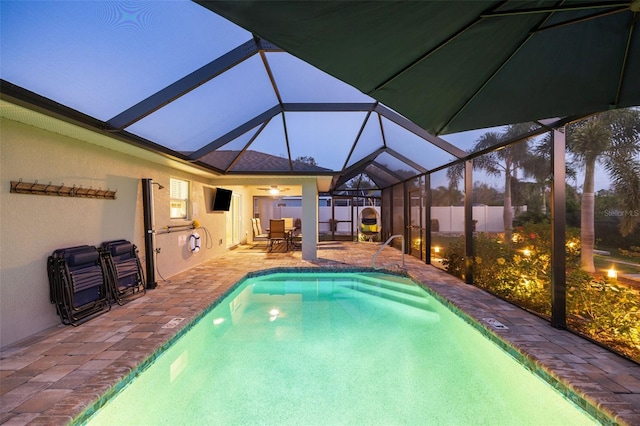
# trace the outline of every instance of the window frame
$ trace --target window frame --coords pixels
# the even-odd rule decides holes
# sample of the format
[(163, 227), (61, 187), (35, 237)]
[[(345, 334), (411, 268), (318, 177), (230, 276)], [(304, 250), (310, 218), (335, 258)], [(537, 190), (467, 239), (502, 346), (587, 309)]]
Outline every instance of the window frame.
[(185, 179), (174, 177), (170, 177), (169, 214), (171, 220), (189, 220), (189, 209), (191, 182)]

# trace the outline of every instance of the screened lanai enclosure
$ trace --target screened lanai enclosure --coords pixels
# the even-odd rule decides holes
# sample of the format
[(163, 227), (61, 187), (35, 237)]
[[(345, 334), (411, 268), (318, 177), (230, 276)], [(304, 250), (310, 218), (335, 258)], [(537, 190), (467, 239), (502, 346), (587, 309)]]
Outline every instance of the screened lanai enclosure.
[[(640, 62), (639, 1), (537, 1), (307, 2), (287, 1), (57, 2), (2, 1), (1, 82), (3, 116), (21, 121), (20, 107), (35, 110), (220, 177), (230, 184), (295, 184), (297, 179), (320, 177), (319, 196), (349, 199), (354, 209), (348, 220), (353, 224), (367, 205), (379, 207), (374, 244), (402, 234), (406, 252), (548, 319), (553, 327), (570, 329), (639, 362), (640, 358), (640, 240), (640, 112)], [(621, 311), (612, 317), (609, 312), (614, 305)], [(333, 213), (327, 223), (342, 220)], [(400, 250), (400, 238), (389, 243)]]

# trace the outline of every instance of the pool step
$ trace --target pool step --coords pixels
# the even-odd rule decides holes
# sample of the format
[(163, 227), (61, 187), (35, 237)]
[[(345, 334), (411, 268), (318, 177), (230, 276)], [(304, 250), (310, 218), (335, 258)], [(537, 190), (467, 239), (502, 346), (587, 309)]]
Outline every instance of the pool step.
[(405, 284), (397, 284), (393, 285), (387, 282), (383, 282), (373, 279), (365, 279), (359, 278), (359, 283), (344, 283), (343, 286), (348, 289), (364, 293), (409, 306), (428, 311), (433, 311), (428, 298), (427, 299), (421, 289), (412, 287)]
[[(407, 278), (382, 273), (374, 275), (360, 274), (353, 274), (350, 278), (331, 273), (324, 273), (311, 276), (301, 276), (294, 279), (274, 276), (260, 281), (254, 288), (254, 293), (283, 294), (303, 294), (312, 293), (316, 295), (324, 293), (328, 295), (336, 286), (353, 291), (357, 291), (427, 311), (433, 311), (424, 291), (416, 285), (407, 284)], [(320, 279), (330, 279), (331, 286), (325, 289), (317, 288), (315, 284)]]
[(364, 275), (356, 275), (357, 279), (363, 283), (390, 290), (392, 290), (398, 293), (402, 293), (423, 298), (425, 297), (425, 292), (421, 288), (414, 284), (410, 283), (409, 279), (405, 277), (385, 274), (375, 275), (376, 276)]

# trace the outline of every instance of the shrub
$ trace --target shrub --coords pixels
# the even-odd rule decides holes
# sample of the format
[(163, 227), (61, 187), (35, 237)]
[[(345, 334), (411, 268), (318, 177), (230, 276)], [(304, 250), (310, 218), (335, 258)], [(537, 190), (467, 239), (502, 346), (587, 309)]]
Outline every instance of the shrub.
[(586, 274), (585, 278), (569, 285), (567, 291), (567, 310), (569, 314), (569, 324), (581, 333), (610, 347), (640, 362), (640, 299), (637, 292), (627, 287), (618, 285), (603, 278), (592, 278)]
[[(508, 242), (481, 232), (474, 239), (474, 258), (468, 260), (472, 263), (474, 284), (502, 298), (545, 317), (549, 317), (551, 310), (551, 231), (549, 223), (527, 223), (513, 230), (512, 241)], [(581, 334), (598, 341), (640, 362), (640, 298), (635, 290), (590, 275), (580, 269), (580, 249), (579, 230), (570, 227), (566, 234), (566, 259), (567, 309), (569, 326)], [(464, 239), (460, 238), (448, 246), (443, 255), (443, 264), (448, 273), (464, 278), (465, 270)]]

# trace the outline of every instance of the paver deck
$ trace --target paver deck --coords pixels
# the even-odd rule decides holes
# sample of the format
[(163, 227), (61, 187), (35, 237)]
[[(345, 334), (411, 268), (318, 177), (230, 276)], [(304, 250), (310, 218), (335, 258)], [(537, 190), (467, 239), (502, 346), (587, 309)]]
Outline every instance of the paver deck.
[[(0, 354), (0, 423), (8, 425), (62, 425), (71, 423), (89, 406), (154, 353), (250, 271), (281, 267), (370, 267), (373, 254), (380, 246), (376, 244), (327, 242), (319, 244), (318, 261), (302, 261), (300, 252), (268, 253), (260, 249), (237, 249), (163, 281), (144, 296), (124, 306), (115, 306), (108, 312), (78, 327), (64, 326), (53, 327), (9, 347), (3, 348)], [(407, 273), (427, 287), (461, 314), (477, 320), (483, 333), (489, 337), (500, 336), (505, 342), (503, 346), (514, 355), (523, 359), (527, 366), (559, 380), (559, 386), (569, 388), (585, 401), (609, 415), (602, 422), (611, 420), (624, 425), (640, 425), (640, 366), (570, 333), (550, 327), (546, 321), (492, 296), (412, 257), (405, 256)], [(378, 258), (378, 262), (392, 270), (402, 260), (399, 251), (386, 247)], [(508, 327), (504, 329), (492, 328), (486, 318), (491, 318)], [(162, 328), (175, 318), (185, 318), (175, 328)]]

